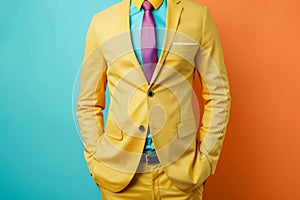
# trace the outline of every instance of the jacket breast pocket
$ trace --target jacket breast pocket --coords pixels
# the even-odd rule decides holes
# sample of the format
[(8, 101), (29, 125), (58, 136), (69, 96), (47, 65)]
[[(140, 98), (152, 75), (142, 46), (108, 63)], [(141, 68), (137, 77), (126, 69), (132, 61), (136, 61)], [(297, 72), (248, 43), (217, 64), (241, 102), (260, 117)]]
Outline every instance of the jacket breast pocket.
[(189, 119), (182, 121), (178, 123), (177, 127), (178, 129), (178, 137), (181, 138), (191, 135), (195, 135), (196, 133), (196, 124), (194, 119)]
[(111, 138), (118, 140), (122, 140), (123, 138), (123, 134), (122, 129), (120, 129), (118, 125), (115, 123), (111, 121), (107, 121), (106, 124), (106, 128), (105, 135)]
[(186, 42), (177, 41), (173, 42), (171, 47), (170, 49), (170, 53), (171, 53), (178, 56), (181, 59), (185, 60), (191, 64), (195, 63), (194, 62), (194, 58), (196, 54), (199, 47), (198, 43), (194, 42)]

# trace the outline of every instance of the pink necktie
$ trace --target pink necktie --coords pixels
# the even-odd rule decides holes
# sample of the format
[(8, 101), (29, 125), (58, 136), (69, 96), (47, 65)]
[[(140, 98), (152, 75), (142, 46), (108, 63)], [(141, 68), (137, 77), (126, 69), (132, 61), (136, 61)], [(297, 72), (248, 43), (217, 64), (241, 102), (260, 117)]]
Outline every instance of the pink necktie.
[(153, 8), (152, 4), (149, 1), (145, 0), (142, 6), (144, 10), (144, 14), (143, 18), (141, 34), (141, 46), (143, 66), (144, 73), (149, 84), (150, 82), (158, 60), (157, 55), (156, 43), (155, 30), (155, 24), (153, 15), (151, 11)]

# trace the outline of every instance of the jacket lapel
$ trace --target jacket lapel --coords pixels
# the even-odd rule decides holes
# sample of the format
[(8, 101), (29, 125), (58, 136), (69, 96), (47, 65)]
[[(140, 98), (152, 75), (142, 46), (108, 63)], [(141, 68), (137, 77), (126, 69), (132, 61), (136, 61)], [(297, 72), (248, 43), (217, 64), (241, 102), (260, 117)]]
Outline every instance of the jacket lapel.
[(123, 35), (126, 40), (127, 49), (129, 50), (129, 56), (131, 56), (131, 59), (133, 66), (137, 68), (146, 83), (147, 83), (147, 80), (142, 69), (138, 60), (136, 56), (133, 48), (133, 44), (131, 39), (130, 26), (130, 0), (123, 0), (121, 3), (119, 11), (116, 16), (118, 21), (118, 28), (117, 26), (118, 31), (117, 32)]
[[(181, 13), (183, 8), (180, 4), (180, 0), (168, 0), (167, 4), (166, 23), (166, 28), (162, 50), (156, 67), (154, 73), (150, 82), (150, 87), (154, 82), (165, 60), (169, 50), (171, 46), (178, 26)], [(134, 67), (138, 67), (141, 74), (144, 78), (145, 82), (147, 83), (146, 78), (133, 49), (133, 47), (130, 32), (130, 0), (125, 0), (121, 2), (119, 11), (116, 16), (118, 20), (118, 33), (125, 34), (126, 41), (129, 49), (132, 63)]]
[(180, 0), (168, 0), (167, 4), (166, 23), (166, 28), (165, 32), (164, 41), (160, 57), (158, 61), (158, 63), (155, 69), (154, 73), (150, 82), (150, 87), (154, 82), (160, 71), (168, 53), (175, 35), (179, 22), (183, 7), (180, 4)]

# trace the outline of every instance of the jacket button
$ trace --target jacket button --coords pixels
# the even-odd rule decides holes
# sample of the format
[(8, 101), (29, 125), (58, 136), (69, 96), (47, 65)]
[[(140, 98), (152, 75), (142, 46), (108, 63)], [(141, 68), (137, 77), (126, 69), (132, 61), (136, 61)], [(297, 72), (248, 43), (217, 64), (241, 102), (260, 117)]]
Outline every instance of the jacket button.
[(145, 127), (141, 125), (140, 127), (139, 125), (139, 129), (142, 133), (143, 132), (145, 131)]
[(154, 96), (154, 92), (150, 91), (149, 90), (148, 95), (149, 97), (153, 97)]

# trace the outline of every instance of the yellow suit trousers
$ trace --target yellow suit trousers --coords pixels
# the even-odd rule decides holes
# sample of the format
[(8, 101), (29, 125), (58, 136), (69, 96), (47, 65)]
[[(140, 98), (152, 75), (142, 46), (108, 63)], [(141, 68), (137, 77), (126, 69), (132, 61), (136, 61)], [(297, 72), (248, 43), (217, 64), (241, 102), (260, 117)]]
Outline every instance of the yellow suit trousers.
[(160, 164), (153, 165), (149, 165), (141, 163), (140, 162), (138, 171), (142, 173), (136, 173), (130, 183), (124, 189), (119, 192), (112, 192), (100, 186), (98, 186), (101, 192), (103, 200), (202, 200), (203, 192), (203, 184), (193, 190), (189, 192), (185, 192), (180, 190), (176, 187), (172, 183), (167, 176)]

